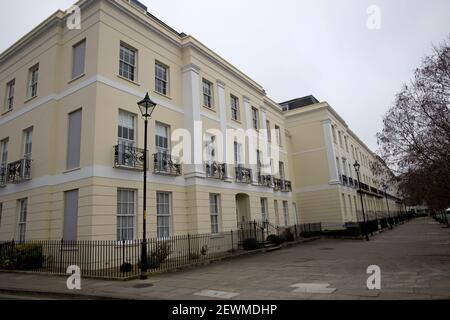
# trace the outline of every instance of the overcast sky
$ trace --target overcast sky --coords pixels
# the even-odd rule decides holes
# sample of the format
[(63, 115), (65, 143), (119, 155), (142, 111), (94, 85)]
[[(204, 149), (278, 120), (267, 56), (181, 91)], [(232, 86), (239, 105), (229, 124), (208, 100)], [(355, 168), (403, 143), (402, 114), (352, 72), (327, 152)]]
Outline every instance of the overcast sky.
[[(150, 12), (177, 30), (192, 35), (244, 72), (264, 87), (271, 98), (279, 102), (306, 95), (313, 94), (319, 101), (326, 101), (341, 114), (353, 131), (363, 139), (374, 151), (377, 147), (375, 134), (382, 128), (382, 116), (392, 102), (401, 85), (412, 77), (413, 69), (420, 65), (421, 57), (431, 52), (431, 45), (440, 43), (450, 32), (450, 0), (444, 0), (281, 0), (226, 0), (221, 1), (203, 0), (140, 0), (147, 5)], [(0, 22), (0, 52), (4, 50), (58, 9), (67, 9), (76, 1), (72, 0), (20, 0), (8, 1), (0, 0), (0, 12), (4, 13)], [(367, 10), (372, 4), (378, 6), (381, 11), (380, 29), (369, 29), (366, 24), (369, 17)]]

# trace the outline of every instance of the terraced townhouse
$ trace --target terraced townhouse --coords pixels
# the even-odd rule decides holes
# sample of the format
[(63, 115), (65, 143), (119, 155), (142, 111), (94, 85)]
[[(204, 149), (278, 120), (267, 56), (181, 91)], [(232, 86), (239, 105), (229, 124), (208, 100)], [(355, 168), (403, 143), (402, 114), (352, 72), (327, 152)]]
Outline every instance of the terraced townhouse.
[[(376, 158), (329, 105), (315, 100), (305, 103), (310, 97), (279, 104), (270, 99), (262, 87), (193, 37), (176, 31), (155, 17), (140, 2), (121, 0), (81, 0), (76, 4), (81, 10), (81, 29), (68, 29), (67, 20), (71, 13), (58, 11), (0, 55), (0, 96), (4, 105), (0, 120), (0, 240), (64, 239), (69, 240), (126, 240), (139, 238), (142, 231), (143, 122), (136, 104), (148, 92), (157, 105), (149, 126), (148, 237), (163, 237), (193, 233), (218, 233), (238, 228), (241, 222), (256, 220), (282, 226), (308, 222), (319, 222), (342, 229), (345, 222), (361, 220), (352, 162), (357, 159), (361, 164), (364, 198), (370, 214), (385, 212), (385, 204), (377, 181), (368, 168)], [(219, 134), (231, 129), (241, 132), (259, 130), (261, 138), (252, 145), (250, 139), (222, 138)], [(192, 152), (181, 151), (184, 161), (178, 156), (182, 130), (191, 133)], [(388, 198), (392, 211), (401, 210), (398, 199), (393, 189)]]

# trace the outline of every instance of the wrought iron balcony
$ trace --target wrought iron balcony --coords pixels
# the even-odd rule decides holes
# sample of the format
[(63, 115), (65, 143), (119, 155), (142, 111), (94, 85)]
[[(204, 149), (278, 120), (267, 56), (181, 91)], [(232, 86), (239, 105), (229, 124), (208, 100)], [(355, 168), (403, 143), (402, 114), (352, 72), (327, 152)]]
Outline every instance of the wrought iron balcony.
[(138, 170), (142, 171), (144, 168), (144, 149), (140, 149), (135, 147), (123, 144), (119, 144), (114, 147), (114, 168), (121, 168)]
[(237, 166), (235, 169), (235, 173), (236, 175), (235, 180), (236, 178), (236, 182), (250, 184), (252, 183), (252, 170), (241, 166)]
[(168, 153), (163, 152), (159, 152), (153, 155), (154, 161), (154, 173), (157, 174), (176, 176), (178, 176), (182, 175), (182, 168), (181, 164), (177, 163), (176, 159), (175, 159)]
[(8, 164), (7, 173), (7, 182), (12, 184), (16, 184), (31, 180), (31, 164), (32, 160), (28, 158), (24, 158), (17, 161)]
[(284, 192), (292, 192), (292, 185), (291, 181), (285, 180), (281, 180), (281, 191)]
[(277, 178), (275, 178), (273, 179), (274, 185), (273, 187), (275, 191), (281, 191), (282, 187), (282, 180)]
[(349, 186), (352, 187), (353, 187), (354, 183), (353, 184), (353, 179), (349, 177), (348, 179), (349, 181)]
[(7, 165), (0, 165), (0, 188), (3, 187), (5, 187), (7, 183)]
[(259, 173), (258, 176), (258, 183), (259, 185), (267, 187), (272, 188), (274, 187), (273, 176), (271, 175), (263, 175)]
[(348, 179), (346, 175), (342, 175), (342, 181), (343, 185), (347, 185), (348, 183)]
[(206, 165), (206, 177), (211, 178), (223, 180), (225, 180), (226, 176), (226, 164), (222, 163), (218, 163), (214, 161), (215, 162), (207, 162)]
[(274, 185), (273, 187), (275, 191), (288, 192), (292, 192), (292, 185), (291, 181), (283, 179), (279, 179), (275, 178), (274, 181)]

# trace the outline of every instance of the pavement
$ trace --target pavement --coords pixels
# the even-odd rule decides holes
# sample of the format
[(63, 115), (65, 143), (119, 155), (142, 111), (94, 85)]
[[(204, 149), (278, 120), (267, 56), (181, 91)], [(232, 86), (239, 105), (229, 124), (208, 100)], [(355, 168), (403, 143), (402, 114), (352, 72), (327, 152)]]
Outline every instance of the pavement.
[[(0, 299), (24, 299), (40, 297), (44, 299), (99, 299), (103, 298), (134, 299), (155, 299), (198, 300), (213, 299), (230, 300), (327, 299), (349, 300), (384, 299), (392, 300), (419, 299), (450, 299), (450, 230), (428, 218), (419, 218), (376, 235), (368, 241), (323, 238), (319, 240), (300, 244), (278, 251), (241, 257), (183, 271), (153, 276), (147, 280), (119, 281), (108, 281), (82, 278), (81, 283), (81, 290), (68, 290), (66, 285), (67, 277), (11, 273), (0, 272)], [(366, 268), (374, 264), (380, 268), (380, 289), (370, 290), (366, 287), (369, 275)]]

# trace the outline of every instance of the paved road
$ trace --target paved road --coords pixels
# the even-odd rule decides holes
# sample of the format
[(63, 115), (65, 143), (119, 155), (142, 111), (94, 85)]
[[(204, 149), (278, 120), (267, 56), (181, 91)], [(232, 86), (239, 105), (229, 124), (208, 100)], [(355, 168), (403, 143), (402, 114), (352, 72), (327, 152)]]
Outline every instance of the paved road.
[[(145, 281), (118, 282), (83, 279), (81, 294), (85, 294), (123, 298), (154, 299), (212, 299), (216, 298), (237, 299), (450, 299), (450, 229), (444, 228), (428, 218), (420, 218), (377, 235), (369, 241), (323, 239), (266, 254), (253, 255), (176, 273), (155, 276)], [(68, 292), (65, 288), (65, 278), (22, 275), (0, 274), (0, 287), (31, 288), (37, 290), (55, 292)], [(368, 290), (366, 284), (367, 277), (366, 270), (369, 265), (378, 265), (381, 269), (381, 290)]]

